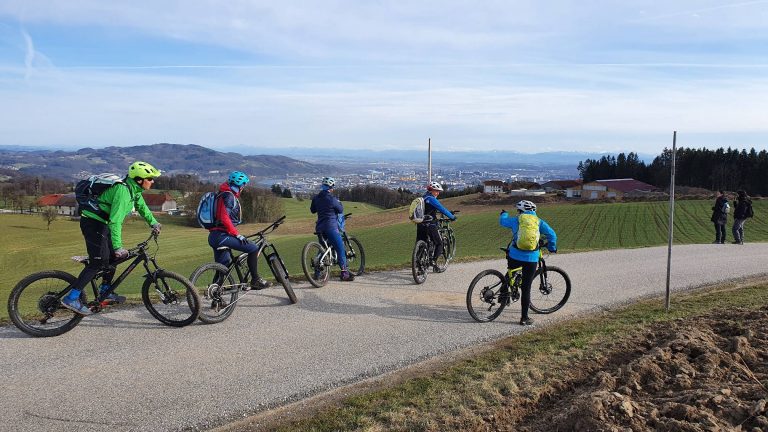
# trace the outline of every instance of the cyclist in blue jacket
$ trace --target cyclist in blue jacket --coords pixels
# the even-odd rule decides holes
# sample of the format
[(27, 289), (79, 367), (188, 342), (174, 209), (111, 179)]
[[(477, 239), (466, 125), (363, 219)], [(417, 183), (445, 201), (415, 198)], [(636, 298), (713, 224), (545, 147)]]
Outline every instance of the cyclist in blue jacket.
[(315, 231), (320, 236), (325, 236), (331, 245), (336, 250), (338, 257), (338, 261), (341, 271), (341, 281), (354, 281), (354, 276), (348, 271), (347, 264), (346, 253), (340, 231), (340, 224), (343, 219), (343, 204), (335, 197), (331, 193), (335, 185), (335, 179), (331, 177), (326, 177), (322, 179), (321, 191), (312, 200), (310, 208), (311, 213), (317, 214), (317, 219)]
[(424, 212), (425, 220), (417, 225), (417, 240), (427, 241), (427, 237), (431, 238), (434, 245), (435, 245), (434, 254), (431, 258), (434, 272), (441, 272), (440, 268), (435, 264), (438, 258), (443, 252), (443, 245), (441, 237), (439, 233), (436, 217), (438, 211), (444, 215), (452, 221), (456, 221), (456, 216), (446, 209), (439, 201), (437, 197), (443, 190), (442, 186), (437, 182), (432, 181), (427, 187), (427, 192), (423, 195), (425, 207)]
[(531, 292), (531, 287), (538, 263), (540, 251), (538, 246), (532, 250), (522, 250), (517, 247), (518, 238), (521, 234), (520, 216), (525, 214), (535, 216), (538, 220), (539, 233), (547, 238), (547, 249), (553, 253), (557, 253), (557, 237), (555, 231), (542, 219), (537, 217), (535, 203), (527, 200), (517, 202), (518, 217), (510, 217), (506, 211), (502, 210), (499, 221), (500, 225), (511, 229), (513, 233), (513, 237), (508, 249), (507, 259), (508, 263), (508, 269), (522, 268), (521, 295), (521, 314), (520, 325), (529, 326), (533, 324), (533, 320), (529, 318), (528, 314)]

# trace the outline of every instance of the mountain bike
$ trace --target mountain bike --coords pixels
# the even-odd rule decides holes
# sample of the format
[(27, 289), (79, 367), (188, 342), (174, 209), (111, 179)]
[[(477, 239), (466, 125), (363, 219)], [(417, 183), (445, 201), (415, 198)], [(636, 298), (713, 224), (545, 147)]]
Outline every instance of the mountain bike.
[[(469, 313), (477, 322), (490, 322), (497, 318), (506, 306), (519, 300), (521, 296), (520, 289), (522, 282), (522, 267), (510, 269), (504, 274), (494, 269), (483, 270), (471, 282), (467, 291), (466, 302)], [(546, 265), (544, 242), (540, 242), (539, 257), (537, 268), (531, 288), (531, 298), (529, 307), (534, 313), (547, 314), (552, 313), (563, 307), (569, 298), (571, 291), (571, 280), (565, 271), (557, 267)], [(508, 248), (501, 248), (507, 257)]]
[[(88, 300), (85, 288), (81, 294), (81, 302), (89, 307), (92, 312), (97, 313), (103, 311), (109, 304), (105, 299), (114, 291), (139, 264), (143, 264), (146, 274), (141, 291), (142, 302), (153, 317), (164, 324), (175, 327), (183, 327), (195, 321), (200, 311), (200, 299), (190, 281), (182, 276), (159, 267), (155, 258), (158, 247), (151, 256), (149, 250), (149, 240), (154, 240), (157, 246), (157, 234), (152, 233), (149, 238), (130, 250), (126, 258), (115, 261), (112, 265), (117, 265), (133, 259), (129, 266), (112, 282), (110, 289), (101, 294), (97, 280), (103, 281), (108, 269), (100, 270), (90, 282), (93, 293), (92, 300)], [(77, 278), (67, 272), (56, 270), (50, 270), (31, 274), (20, 281), (12, 290), (8, 302), (8, 310), (10, 318), (19, 329), (28, 335), (40, 337), (58, 336), (73, 329), (85, 317), (62, 306), (60, 300), (67, 295)], [(90, 260), (87, 256), (71, 257), (74, 261), (87, 265)]]
[[(329, 243), (327, 238), (320, 233), (315, 232), (318, 238), (318, 242), (312, 241), (308, 242), (303, 248), (302, 253), (302, 269), (308, 281), (315, 287), (319, 288), (325, 285), (329, 279), (333, 266), (338, 265), (338, 253)], [(361, 275), (364, 271), (365, 263), (365, 252), (363, 247), (359, 240), (353, 236), (347, 234), (344, 229), (340, 229), (342, 239), (346, 253), (348, 270), (352, 275), (357, 276)], [(349, 219), (352, 213), (343, 215), (344, 220)]]
[[(416, 284), (421, 284), (425, 282), (427, 277), (427, 271), (431, 266), (439, 273), (444, 272), (455, 255), (456, 247), (456, 242), (454, 232), (450, 225), (450, 220), (439, 213), (435, 219), (438, 225), (438, 232), (442, 240), (443, 246), (443, 252), (433, 264), (432, 259), (436, 246), (429, 235), (426, 241), (417, 239), (412, 254), (412, 274)], [(430, 216), (425, 216), (424, 224), (433, 220)], [(450, 211), (454, 214), (458, 214), (460, 211)]]
[[(233, 313), (237, 303), (247, 291), (253, 277), (250, 273), (247, 263), (248, 253), (242, 253), (236, 256), (231, 248), (224, 246), (217, 249), (227, 251), (231, 262), (226, 266), (216, 262), (205, 263), (193, 271), (189, 279), (200, 294), (203, 300), (199, 317), (201, 321), (208, 324), (221, 322), (229, 317)], [(257, 255), (263, 254), (275, 278), (283, 287), (291, 304), (295, 304), (298, 300), (292, 287), (285, 264), (279, 255), (274, 245), (268, 241), (267, 235), (277, 229), (286, 220), (284, 215), (262, 230), (246, 237), (258, 245)]]

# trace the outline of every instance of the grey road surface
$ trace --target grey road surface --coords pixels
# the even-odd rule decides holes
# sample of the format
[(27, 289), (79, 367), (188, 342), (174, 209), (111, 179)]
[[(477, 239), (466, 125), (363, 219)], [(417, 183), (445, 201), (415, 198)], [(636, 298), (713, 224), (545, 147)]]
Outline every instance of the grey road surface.
[[(464, 306), (466, 289), (475, 274), (486, 268), (504, 269), (506, 261), (500, 260), (454, 264), (443, 274), (429, 274), (426, 284), (414, 286), (409, 270), (373, 273), (348, 284), (334, 281), (320, 290), (302, 284), (296, 287), (300, 303), (289, 305), (281, 287), (248, 294), (230, 319), (214, 326), (197, 324), (181, 329), (166, 327), (155, 321), (142, 307), (89, 317), (70, 333), (54, 338), (29, 338), (11, 326), (0, 328), (0, 431), (146, 431), (200, 429), (218, 425), (452, 351), (521, 332), (518, 305), (513, 305), (493, 323), (475, 323)], [(665, 291), (666, 247), (555, 255), (547, 262), (567, 270), (573, 282), (573, 293), (566, 307), (553, 315), (533, 317), (539, 325)], [(708, 245), (675, 246), (671, 284), (675, 290), (767, 272), (768, 244)]]

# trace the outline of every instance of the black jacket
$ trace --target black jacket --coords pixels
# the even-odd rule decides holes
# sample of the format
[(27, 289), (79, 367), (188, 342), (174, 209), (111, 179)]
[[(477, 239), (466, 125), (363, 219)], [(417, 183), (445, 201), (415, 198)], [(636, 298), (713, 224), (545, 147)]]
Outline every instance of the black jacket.
[(747, 197), (743, 200), (737, 199), (736, 204), (735, 202), (734, 217), (736, 219), (745, 219), (751, 217), (752, 211), (751, 212), (752, 204), (751, 198)]

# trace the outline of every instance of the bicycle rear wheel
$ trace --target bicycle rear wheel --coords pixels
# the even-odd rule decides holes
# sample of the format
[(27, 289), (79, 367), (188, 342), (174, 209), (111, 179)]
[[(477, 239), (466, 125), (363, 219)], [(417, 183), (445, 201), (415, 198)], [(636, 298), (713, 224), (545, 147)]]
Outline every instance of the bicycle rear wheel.
[(156, 273), (154, 279), (148, 276), (142, 287), (142, 300), (151, 315), (164, 324), (175, 327), (182, 327), (190, 324), (198, 318), (200, 311), (201, 300), (192, 283), (184, 277), (173, 272), (161, 270)]
[(542, 314), (548, 314), (556, 311), (563, 307), (570, 296), (571, 288), (571, 282), (565, 271), (557, 267), (547, 266), (546, 274), (542, 276), (542, 268), (537, 269), (534, 278), (531, 289), (531, 300), (530, 307), (532, 311)]
[(362, 245), (359, 240), (352, 236), (348, 236), (349, 243), (346, 245), (348, 249), (346, 252), (347, 256), (347, 265), (349, 272), (355, 276), (359, 276), (363, 274), (365, 267), (365, 252)]
[[(319, 288), (324, 286), (329, 279), (331, 270), (330, 255), (325, 256), (326, 249), (317, 242), (311, 241), (303, 246), (302, 255), (302, 268), (305, 276), (312, 286)], [(322, 259), (324, 255), (327, 259)]]
[(505, 281), (503, 274), (497, 270), (489, 269), (481, 272), (472, 280), (467, 291), (466, 302), (468, 311), (472, 318), (479, 322), (489, 322), (494, 320), (499, 316), (506, 306), (508, 299), (508, 287)]
[(228, 272), (228, 267), (218, 263), (206, 263), (196, 269), (189, 278), (201, 300), (199, 319), (206, 324), (218, 323), (228, 318), (234, 311), (241, 291), (241, 287)]
[(415, 245), (412, 254), (412, 274), (416, 284), (420, 284), (424, 283), (427, 277), (427, 272), (429, 265), (428, 248), (426, 243), (422, 240), (418, 240)]
[[(75, 283), (77, 277), (62, 271), (45, 271), (29, 275), (23, 279), (12, 289), (8, 301), (8, 314), (15, 326), (28, 335), (38, 337), (47, 337), (58, 336), (71, 330), (82, 320), (83, 316), (61, 306), (60, 300), (66, 293), (71, 285)], [(80, 300), (85, 304), (86, 300), (83, 294)]]
[(269, 265), (276, 279), (283, 287), (288, 297), (291, 304), (297, 303), (298, 299), (293, 289), (284, 266), (276, 253), (272, 253), (268, 258)]

